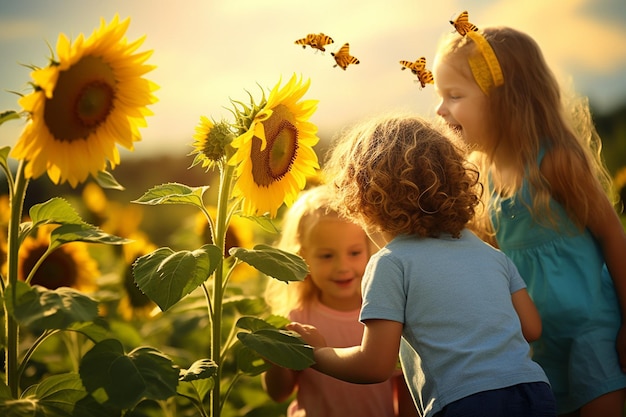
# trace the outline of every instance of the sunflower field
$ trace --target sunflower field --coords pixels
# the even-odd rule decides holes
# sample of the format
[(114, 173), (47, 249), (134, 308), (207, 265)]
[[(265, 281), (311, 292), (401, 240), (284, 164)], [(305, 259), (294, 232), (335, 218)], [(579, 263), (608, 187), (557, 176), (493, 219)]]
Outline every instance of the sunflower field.
[[(53, 56), (45, 66), (32, 68), (31, 92), (19, 98), (20, 109), (0, 112), (0, 125), (26, 119), (25, 127), (13, 146), (0, 148), (0, 166), (3, 183), (0, 198), (0, 343), (3, 379), (0, 383), (0, 415), (7, 417), (94, 417), (284, 416), (289, 402), (275, 404), (262, 388), (260, 376), (272, 363), (298, 371), (313, 365), (313, 350), (295, 333), (283, 329), (289, 320), (272, 314), (263, 297), (268, 280), (303, 281), (309, 272), (303, 258), (275, 247), (282, 211), (293, 203), (302, 190), (320, 181), (318, 128), (309, 120), (317, 108), (317, 100), (305, 99), (310, 81), (294, 76), (258, 93), (242, 92), (245, 99), (228, 102), (233, 119), (217, 121), (203, 115), (196, 126), (191, 153), (185, 157), (122, 162), (119, 147), (132, 151), (151, 115), (150, 106), (157, 102), (158, 86), (150, 80), (152, 50), (141, 50), (144, 39), (128, 40), (125, 36), (131, 20), (115, 17), (109, 22), (103, 20), (90, 36), (80, 35), (72, 41), (60, 33)], [(616, 183), (622, 199), (626, 199), (626, 167), (617, 167)]]
[[(169, 181), (149, 187), (125, 203), (109, 199), (106, 192), (121, 192), (126, 188), (111, 173), (121, 161), (118, 145), (130, 150), (141, 137), (139, 129), (145, 127), (158, 87), (145, 77), (154, 67), (147, 63), (152, 51), (139, 51), (144, 38), (129, 42), (124, 36), (131, 19), (120, 21), (117, 15), (109, 24), (104, 19), (90, 37), (80, 36), (72, 43), (62, 33), (57, 41), (56, 54), (45, 68), (32, 68), (32, 92), (18, 99), (23, 111), (6, 111), (0, 115), (0, 124), (24, 117), (28, 121), (14, 147), (0, 148), (0, 166), (6, 178), (7, 190), (1, 204), (3, 245), (1, 346), (4, 354), (4, 382), (0, 384), (0, 414), (4, 416), (182, 416), (279, 415), (283, 406), (270, 403), (257, 378), (272, 363), (299, 370), (312, 365), (312, 350), (297, 334), (282, 329), (287, 319), (270, 315), (262, 296), (266, 280), (303, 281), (309, 270), (301, 257), (272, 247), (277, 231), (274, 223), (281, 206), (291, 204), (319, 168), (316, 152), (317, 127), (308, 121), (318, 102), (303, 99), (310, 83), (294, 76), (253, 100), (231, 102), (233, 120), (215, 122), (203, 116), (196, 129), (190, 166), (204, 171), (200, 186)], [(159, 209), (164, 209), (152, 228), (144, 226), (144, 211)], [(41, 185), (46, 180), (58, 190), (45, 197)], [(158, 236), (150, 230), (163, 231), (168, 222), (172, 232)]]

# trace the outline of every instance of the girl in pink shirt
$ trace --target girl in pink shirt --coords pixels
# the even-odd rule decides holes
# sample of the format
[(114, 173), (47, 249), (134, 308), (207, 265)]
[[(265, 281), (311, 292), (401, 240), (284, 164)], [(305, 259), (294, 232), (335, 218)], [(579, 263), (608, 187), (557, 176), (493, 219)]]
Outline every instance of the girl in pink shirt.
[[(266, 298), (274, 313), (286, 316), (293, 321), (314, 325), (332, 346), (352, 346), (361, 342), (364, 327), (359, 321), (361, 302), (361, 279), (373, 247), (365, 232), (361, 227), (338, 216), (328, 205), (326, 186), (320, 186), (304, 192), (284, 216), (280, 248), (299, 254), (308, 263), (310, 274), (304, 281), (287, 284), (273, 279), (268, 286)], [(400, 372), (385, 382), (369, 385), (363, 385), (344, 382), (311, 369), (299, 371), (274, 366), (263, 375), (263, 385), (272, 399), (278, 402), (286, 401), (296, 392), (295, 397), (288, 407), (287, 417), (352, 417), (375, 417), (417, 416), (416, 411)]]

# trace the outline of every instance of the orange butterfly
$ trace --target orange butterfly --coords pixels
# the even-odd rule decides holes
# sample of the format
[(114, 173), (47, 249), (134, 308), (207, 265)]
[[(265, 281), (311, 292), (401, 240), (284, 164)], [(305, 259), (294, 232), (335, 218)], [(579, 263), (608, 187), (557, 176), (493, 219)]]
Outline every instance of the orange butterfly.
[(399, 61), (399, 62), (402, 66), (401, 70), (410, 69), (413, 74), (417, 75), (419, 71), (424, 69), (426, 64), (426, 60), (425, 57), (420, 58), (414, 62), (403, 60)]
[(431, 71), (424, 68), (425, 69), (419, 70), (417, 72), (417, 76), (418, 80), (421, 84), (421, 87), (424, 88), (426, 84), (434, 84), (433, 75)]
[(361, 62), (355, 57), (350, 55), (349, 50), (349, 43), (345, 43), (337, 52), (330, 54), (335, 58), (336, 63), (333, 67), (340, 66), (344, 71), (349, 64), (358, 64)]
[(417, 76), (417, 81), (421, 83), (421, 87), (424, 88), (426, 84), (434, 84), (433, 76), (431, 71), (426, 69), (426, 57), (421, 57), (414, 62), (408, 61), (399, 61), (402, 66), (402, 70), (409, 68), (413, 74)]
[(304, 38), (296, 40), (294, 44), (301, 45), (305, 49), (308, 44), (312, 49), (317, 49), (323, 52), (325, 51), (324, 46), (330, 44), (334, 42), (332, 38), (322, 33), (317, 34), (309, 34)]
[(465, 36), (467, 32), (473, 31), (477, 31), (478, 29), (477, 27), (468, 21), (468, 12), (464, 11), (459, 15), (455, 21), (450, 21), (450, 22), (461, 36)]

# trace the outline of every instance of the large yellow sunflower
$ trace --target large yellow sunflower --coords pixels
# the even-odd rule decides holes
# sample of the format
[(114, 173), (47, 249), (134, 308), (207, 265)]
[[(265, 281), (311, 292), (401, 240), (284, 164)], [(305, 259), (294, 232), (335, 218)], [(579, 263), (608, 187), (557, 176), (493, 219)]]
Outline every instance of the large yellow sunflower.
[(308, 120), (317, 108), (317, 100), (300, 100), (309, 88), (310, 81), (303, 82), (294, 75), (284, 87), (280, 88), (280, 82), (272, 89), (266, 103), (254, 116), (248, 130), (230, 143), (237, 150), (227, 163), (237, 165), (236, 172), (237, 179), (232, 196), (242, 198), (242, 212), (247, 215), (262, 215), (267, 213), (275, 218), (278, 208), (284, 203), (289, 207), (306, 184), (306, 178), (314, 175), (319, 166), (317, 156), (313, 149), (319, 140), (316, 126)]
[(153, 51), (135, 53), (146, 37), (129, 43), (124, 36), (131, 18), (120, 22), (117, 14), (108, 26), (103, 19), (99, 28), (86, 41), (81, 33), (72, 45), (64, 34), (60, 34), (57, 43), (58, 62), (52, 62), (48, 67), (36, 70), (31, 74), (35, 87), (34, 92), (21, 98), (18, 102), (24, 110), (30, 114), (29, 120), (11, 154), (13, 158), (29, 160), (24, 173), (29, 178), (37, 178), (46, 172), (54, 184), (69, 182), (72, 187), (85, 180), (87, 176), (106, 169), (108, 159), (112, 169), (121, 161), (116, 143), (132, 151), (134, 142), (141, 139), (138, 128), (146, 126), (145, 117), (153, 113), (145, 107), (157, 101), (152, 93), (159, 87), (141, 76), (155, 68), (144, 64)]

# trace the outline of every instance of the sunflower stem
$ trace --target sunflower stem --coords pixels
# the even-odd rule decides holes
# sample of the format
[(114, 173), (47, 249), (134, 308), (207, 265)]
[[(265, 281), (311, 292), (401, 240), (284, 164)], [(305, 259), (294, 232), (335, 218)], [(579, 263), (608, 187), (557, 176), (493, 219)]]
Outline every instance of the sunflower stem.
[(32, 268), (28, 276), (25, 281), (26, 283), (30, 284), (30, 283), (39, 267), (40, 267), (48, 256), (55, 250), (48, 247), (44, 254), (40, 257)]
[(30, 359), (38, 347), (46, 340), (51, 336), (61, 331), (59, 330), (45, 330), (35, 341), (25, 354), (19, 367), (17, 374), (18, 382), (21, 377)]
[[(7, 287), (13, 306), (16, 306), (16, 288), (18, 277), (18, 262), (19, 230), (26, 190), (28, 185), (28, 180), (24, 174), (26, 162), (20, 159), (17, 170), (14, 191), (10, 196), (10, 216), (8, 230), (8, 253), (7, 257), (8, 271), (8, 279), (9, 283)], [(6, 294), (3, 305), (5, 318), (6, 344), (5, 351), (6, 383), (10, 390), (13, 397), (17, 400), (19, 392), (19, 369), (18, 362), (19, 328), (17, 322), (7, 307)]]
[[(222, 284), (223, 280), (223, 272), (224, 260), (218, 264), (213, 276), (213, 316), (211, 338), (212, 349), (211, 352), (211, 358), (217, 365), (217, 371), (215, 377), (215, 383), (212, 391), (211, 408), (210, 413), (211, 417), (218, 417), (221, 413), (221, 401), (220, 384), (222, 372), (221, 355), (221, 330), (222, 304), (224, 289)], [(230, 196), (230, 191), (235, 168), (229, 165), (225, 164), (220, 167), (220, 181), (218, 194), (217, 211), (215, 222), (215, 236), (214, 243), (220, 250), (222, 254), (224, 253), (226, 232), (228, 225), (229, 214), (228, 211), (228, 203)]]

